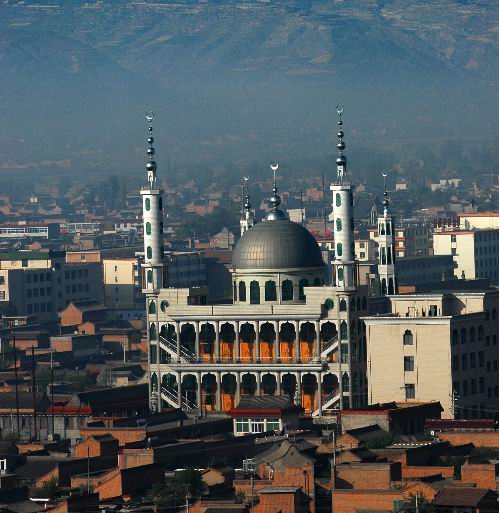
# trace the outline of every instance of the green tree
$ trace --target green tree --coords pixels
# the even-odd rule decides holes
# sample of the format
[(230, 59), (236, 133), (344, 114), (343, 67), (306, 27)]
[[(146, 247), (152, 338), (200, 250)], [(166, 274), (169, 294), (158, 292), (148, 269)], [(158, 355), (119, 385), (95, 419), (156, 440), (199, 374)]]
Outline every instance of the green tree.
[(58, 481), (56, 477), (52, 477), (52, 478), (46, 481), (39, 487), (35, 488), (34, 493), (35, 497), (42, 498), (46, 498), (51, 499), (55, 497), (58, 491)]
[(147, 495), (148, 500), (152, 501), (158, 508), (170, 508), (179, 507), (185, 504), (185, 499), (186, 495), (193, 497), (199, 496), (203, 487), (203, 483), (200, 472), (194, 469), (186, 469), (176, 473), (175, 477), (159, 483), (154, 484), (149, 491)]

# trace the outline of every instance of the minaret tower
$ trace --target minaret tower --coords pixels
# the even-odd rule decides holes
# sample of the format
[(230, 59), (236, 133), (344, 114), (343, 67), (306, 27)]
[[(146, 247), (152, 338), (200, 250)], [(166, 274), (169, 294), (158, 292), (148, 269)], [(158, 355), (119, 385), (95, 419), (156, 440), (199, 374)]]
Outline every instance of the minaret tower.
[(149, 156), (149, 160), (146, 165), (147, 177), (147, 184), (139, 190), (143, 200), (144, 255), (143, 272), (143, 290), (145, 294), (157, 291), (164, 286), (164, 257), (163, 234), (163, 203), (162, 198), (163, 192), (157, 182), (157, 178), (156, 173), (157, 165), (153, 158), (155, 153), (153, 145), (154, 141), (152, 134), (153, 129), (152, 127), (153, 113), (149, 112), (146, 116), (149, 123), (149, 136), (147, 141), (149, 145), (147, 152)]
[(394, 218), (389, 212), (389, 203), (386, 185), (386, 178), (387, 174), (383, 172), (384, 184), (383, 217), (378, 218), (378, 272), (381, 294), (397, 294), (397, 282), (395, 272), (395, 251)]
[(350, 289), (355, 288), (357, 284), (355, 264), (354, 245), (353, 195), (353, 185), (350, 183), (347, 171), (347, 159), (343, 152), (345, 148), (342, 115), (343, 111), (343, 107), (339, 105), (336, 109), (339, 117), (338, 122), (339, 129), (337, 134), (338, 140), (337, 146), (338, 150), (338, 155), (336, 159), (337, 175), (336, 181), (330, 186), (333, 196), (333, 212), (335, 255), (333, 263), (333, 282), (339, 289)]
[(254, 225), (254, 219), (253, 214), (251, 210), (251, 206), (248, 188), (248, 177), (244, 177), (245, 183), (244, 190), (245, 198), (243, 208), (244, 210), (240, 221), (240, 225), (241, 231), (240, 235), (243, 236), (246, 231)]

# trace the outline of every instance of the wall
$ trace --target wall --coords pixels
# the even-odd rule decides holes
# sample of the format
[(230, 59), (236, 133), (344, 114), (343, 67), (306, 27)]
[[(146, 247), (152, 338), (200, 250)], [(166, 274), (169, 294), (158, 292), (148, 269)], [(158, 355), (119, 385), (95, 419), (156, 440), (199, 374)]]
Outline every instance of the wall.
[(376, 463), (369, 464), (365, 463), (359, 464), (347, 464), (337, 465), (336, 472), (336, 488), (341, 489), (368, 489), (385, 490), (390, 488), (391, 481), (400, 480), (401, 476), (401, 465), (398, 463), (387, 464), (383, 463), (378, 464)]

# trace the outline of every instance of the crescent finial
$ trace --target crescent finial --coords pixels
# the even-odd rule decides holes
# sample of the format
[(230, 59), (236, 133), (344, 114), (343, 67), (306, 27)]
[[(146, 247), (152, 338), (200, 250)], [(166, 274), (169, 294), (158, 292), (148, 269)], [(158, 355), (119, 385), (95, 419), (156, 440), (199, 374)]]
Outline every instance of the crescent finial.
[(274, 164), (276, 165), (271, 164), (270, 166), (273, 171), (277, 171), (279, 167), (279, 164)]
[(336, 113), (337, 111), (338, 115), (341, 115), (343, 113), (344, 109), (343, 105), (337, 105), (336, 108)]
[(154, 114), (152, 110), (146, 113), (146, 120), (147, 118), (148, 122), (151, 122), (154, 118)]

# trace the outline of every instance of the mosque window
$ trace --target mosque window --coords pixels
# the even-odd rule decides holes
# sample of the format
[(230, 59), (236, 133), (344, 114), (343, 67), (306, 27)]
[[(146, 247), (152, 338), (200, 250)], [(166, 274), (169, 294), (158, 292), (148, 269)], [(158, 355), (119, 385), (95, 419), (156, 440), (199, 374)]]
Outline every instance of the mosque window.
[(341, 299), (340, 302), (340, 309), (339, 307), (340, 312), (348, 311), (347, 310), (347, 304), (345, 299)]
[(256, 281), (251, 281), (250, 286), (250, 304), (260, 304), (260, 286), (258, 282)]
[(168, 301), (164, 300), (161, 303), (160, 307), (163, 312), (165, 312), (167, 308), (169, 305)]
[(152, 248), (149, 246), (147, 246), (146, 252), (148, 260), (149, 259), (153, 258), (152, 257)]
[(151, 235), (151, 224), (152, 223), (148, 222), (146, 224), (146, 233), (147, 235)]
[(301, 300), (305, 300), (305, 298), (304, 287), (308, 287), (309, 284), (307, 279), (303, 279), (299, 281), (299, 299)]
[(246, 285), (244, 281), (240, 281), (239, 284), (239, 301), (244, 302), (246, 301)]
[(150, 348), (150, 363), (153, 364), (157, 363), (157, 346), (155, 345), (151, 345)]
[(152, 270), (148, 270), (147, 273), (147, 281), (148, 283), (152, 283), (153, 281), (153, 274)]
[(146, 211), (150, 211), (151, 205), (150, 198), (146, 198), (145, 201), (145, 207)]
[(336, 193), (336, 207), (340, 207), (341, 205), (341, 195), (338, 193)]
[(391, 224), (392, 223), (388, 222), (386, 224), (386, 231), (387, 235), (391, 235)]
[(348, 326), (346, 322), (347, 321), (342, 321), (340, 325), (340, 338), (341, 340), (345, 340), (348, 339)]
[(384, 223), (380, 223), (380, 233), (381, 235), (385, 235), (385, 225)]
[(265, 284), (265, 301), (277, 301), (276, 282), (272, 280), (268, 280)]
[(326, 309), (328, 310), (332, 310), (334, 307), (334, 302), (332, 298), (327, 298), (324, 304)]
[(282, 283), (282, 300), (284, 301), (288, 301), (293, 300), (293, 284), (291, 280), (284, 280)]
[(410, 330), (406, 330), (404, 333), (403, 338), (403, 344), (406, 345), (413, 345), (413, 335), (411, 331)]
[(149, 305), (149, 314), (156, 314), (156, 305), (155, 301), (151, 301)]
[(163, 206), (163, 201), (161, 196), (159, 199), (158, 206), (159, 206), (159, 210), (162, 210)]
[(336, 227), (337, 231), (341, 231), (342, 229), (342, 223), (340, 218), (337, 218), (336, 221)]
[(340, 267), (339, 269), (338, 267), (338, 279), (339, 281), (343, 281), (344, 279), (344, 269)]
[(236, 301), (237, 301), (237, 286), (235, 281), (233, 284), (233, 300)]
[(152, 340), (156, 340), (157, 338), (156, 326), (155, 323), (151, 323), (150, 325), (149, 332), (149, 339)]
[(342, 247), (342, 243), (337, 243), (337, 256), (342, 256), (343, 249)]

